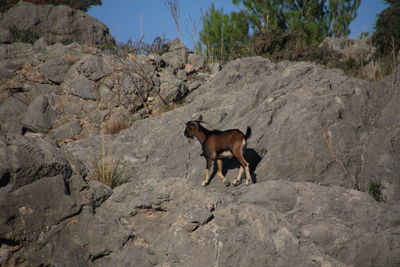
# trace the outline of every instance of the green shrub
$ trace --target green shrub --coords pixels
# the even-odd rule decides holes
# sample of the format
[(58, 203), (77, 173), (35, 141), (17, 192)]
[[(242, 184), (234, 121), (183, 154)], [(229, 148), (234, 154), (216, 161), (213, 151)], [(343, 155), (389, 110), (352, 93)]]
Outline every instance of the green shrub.
[(28, 43), (32, 44), (41, 37), (34, 31), (29, 29), (19, 29), (15, 26), (11, 26), (9, 30), (11, 30), (10, 31), (12, 42), (17, 42)]
[(6, 135), (7, 131), (7, 130), (0, 122), (0, 136), (5, 135)]
[(137, 40), (130, 39), (125, 42), (118, 42), (117, 44), (107, 47), (110, 49), (117, 55), (121, 57), (125, 57), (129, 54), (135, 55), (146, 54), (144, 55), (153, 54), (158, 54), (160, 55), (168, 51), (168, 39), (161, 37), (156, 37), (151, 44), (144, 42), (142, 38)]
[(368, 184), (368, 192), (375, 200), (379, 202), (383, 201), (382, 191), (381, 193), (382, 188), (381, 179), (375, 178), (372, 179), (371, 178)]
[(400, 1), (392, 1), (394, 0), (386, 2), (392, 2), (388, 8), (384, 10), (378, 15), (378, 19), (375, 26), (375, 31), (372, 37), (373, 44), (377, 49), (377, 55), (381, 57), (386, 56), (392, 55), (393, 51), (396, 53), (399, 51), (400, 47)]
[(116, 44), (112, 42), (104, 42), (99, 45), (101, 46), (99, 46), (101, 50), (112, 50), (116, 48)]
[(377, 80), (378, 80), (392, 73), (398, 64), (398, 55), (400, 48), (400, 0), (387, 0), (385, 1), (391, 5), (379, 14), (375, 27), (375, 31), (372, 36), (372, 40), (373, 44), (376, 48), (374, 59), (381, 67), (379, 73), (376, 74)]

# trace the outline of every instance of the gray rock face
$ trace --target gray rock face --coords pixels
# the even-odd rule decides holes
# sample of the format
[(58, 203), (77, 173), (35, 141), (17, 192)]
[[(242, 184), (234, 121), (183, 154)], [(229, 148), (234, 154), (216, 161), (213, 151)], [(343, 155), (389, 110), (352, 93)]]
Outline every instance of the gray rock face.
[(63, 5), (56, 6), (48, 5), (36, 5), (28, 2), (20, 1), (19, 3), (8, 10), (2, 17), (0, 21), (0, 28), (4, 29), (0, 33), (0, 40), (4, 43), (8, 43), (10, 38), (6, 37), (10, 35), (5, 30), (15, 27), (21, 30), (30, 30), (37, 33), (39, 36), (44, 37), (49, 44), (53, 44), (58, 42), (63, 43), (68, 43), (77, 42), (81, 44), (96, 44), (113, 43), (115, 42), (108, 29), (103, 23), (83, 12), (79, 10), (75, 10)]
[[(346, 77), (339, 70), (324, 70), (320, 67), (309, 63), (291, 63), (285, 62), (277, 64), (261, 58), (247, 58), (231, 62), (205, 86), (188, 96), (189, 105), (164, 115), (157, 119), (142, 121), (136, 124), (131, 131), (123, 131), (112, 143), (113, 150), (118, 152), (118, 158), (128, 165), (136, 165), (133, 176), (157, 178), (173, 176), (177, 173), (186, 174), (191, 179), (200, 179), (204, 168), (204, 160), (200, 156), (200, 147), (199, 143), (188, 144), (187, 140), (182, 138), (183, 130), (180, 124), (202, 113), (210, 128), (224, 129), (237, 128), (245, 131), (247, 124), (253, 128), (253, 134), (248, 144), (250, 154), (257, 182), (279, 179), (314, 182), (326, 185), (334, 184), (351, 187), (370, 177), (361, 177), (363, 145), (363, 136), (367, 133), (373, 105), (368, 101), (367, 82)], [(87, 161), (90, 153), (80, 152), (80, 147), (94, 147), (89, 139), (70, 146), (78, 158)], [(230, 171), (227, 176), (232, 180), (235, 174)], [(168, 121), (168, 128), (163, 128), (163, 121)], [(150, 168), (155, 165), (161, 168)], [(148, 129), (161, 129), (156, 131)]]
[(1, 26), (0, 29), (0, 43), (10, 43), (12, 41), (12, 37), (10, 31), (7, 29), (3, 27), (5, 26)]
[(188, 60), (188, 56), (191, 54), (187, 54), (188, 51), (186, 47), (181, 43), (179, 39), (175, 39), (165, 45), (168, 47), (168, 50), (164, 53), (161, 56), (162, 61), (164, 61), (168, 67), (169, 67), (175, 72), (180, 69), (183, 69)]
[(45, 177), (32, 183), (26, 185), (12, 192), (4, 194), (0, 194), (1, 203), (0, 235), (8, 240), (21, 241), (25, 240), (30, 241), (37, 240), (42, 232), (46, 231), (46, 227), (54, 225), (58, 223), (63, 219), (79, 212), (80, 207), (76, 205), (71, 197), (67, 193), (63, 177), (59, 175), (54, 177)]
[[(120, 265), (138, 262), (145, 266), (241, 266), (245, 265), (258, 266), (395, 266), (400, 263), (399, 238), (397, 168), (396, 131), (393, 112), (398, 109), (393, 85), (397, 83), (399, 71), (381, 83), (373, 84), (347, 77), (337, 70), (326, 70), (315, 64), (282, 62), (277, 64), (257, 57), (240, 59), (230, 63), (208, 83), (190, 95), (185, 106), (153, 118), (140, 121), (111, 138), (110, 148), (114, 157), (123, 163), (126, 172), (131, 177), (130, 182), (115, 188), (112, 195), (96, 209), (96, 214), (82, 212), (79, 217), (82, 222), (90, 219), (98, 231), (85, 235), (75, 224), (65, 227), (54, 235), (46, 235), (48, 248), (60, 247), (60, 240), (76, 235), (80, 236), (86, 245), (77, 259), (90, 259), (91, 263), (102, 266)], [(206, 189), (199, 185), (205, 164), (200, 156), (201, 148), (197, 141), (189, 142), (183, 136), (183, 122), (202, 114), (209, 128), (223, 129), (252, 127), (253, 131), (245, 156), (250, 163), (255, 185), (226, 188), (216, 177)], [(62, 146), (75, 158), (88, 163), (100, 149), (101, 141), (99, 135)], [(351, 189), (354, 181), (364, 192), (371, 176), (382, 176), (383, 193), (386, 203), (378, 203), (367, 193)], [(78, 248), (74, 244), (66, 249), (52, 249), (52, 254), (42, 248), (34, 251), (56, 265), (64, 262), (65, 255), (72, 255)], [(237, 170), (236, 163), (224, 159), (228, 179), (232, 180)], [(115, 238), (112, 243), (103, 243), (104, 231), (113, 231)], [(33, 254), (20, 250), (27, 261), (33, 259)], [(97, 227), (111, 221), (109, 228)]]
[(3, 64), (0, 64), (0, 79), (8, 79), (13, 77), (14, 75), (13, 71), (11, 70), (9, 66), (8, 67), (5, 63), (1, 63)]
[(166, 71), (160, 73), (160, 94), (167, 102), (178, 101), (182, 99), (186, 94), (188, 90), (185, 90), (185, 87), (181, 80), (177, 79), (175, 76), (170, 73)]
[(362, 188), (368, 188), (368, 183), (373, 180), (381, 181), (383, 194), (383, 198), (387, 200), (393, 199), (400, 200), (400, 181), (397, 176), (400, 170), (400, 163), (398, 159), (400, 154), (400, 147), (399, 130), (397, 120), (399, 109), (398, 104), (400, 100), (398, 93), (395, 92), (399, 86), (400, 76), (400, 68), (398, 67), (394, 73), (381, 82), (373, 83), (368, 86), (368, 92), (375, 92), (371, 96), (377, 108), (371, 111), (371, 116), (373, 119), (371, 125), (371, 131), (369, 135), (365, 137), (364, 146), (363, 168), (361, 170), (361, 176), (368, 178), (362, 181)]
[(83, 99), (92, 100), (97, 100), (99, 97), (99, 92), (97, 88), (96, 87), (96, 83), (87, 79), (82, 79), (74, 81), (71, 85), (71, 93)]
[(56, 114), (54, 108), (51, 104), (51, 99), (50, 95), (41, 95), (36, 97), (34, 101), (29, 105), (27, 110), (22, 121), (23, 126), (29, 130), (33, 132), (40, 132), (44, 133), (51, 129), (53, 125), (56, 118)]
[(209, 69), (211, 73), (215, 74), (219, 72), (220, 70), (221, 72), (221, 67), (219, 63), (213, 63), (209, 65)]
[(168, 52), (164, 53), (161, 57), (164, 62), (169, 66), (175, 70), (184, 68), (185, 63), (185, 59), (180, 52), (181, 51), (176, 51), (172, 52)]
[(111, 66), (105, 63), (102, 57), (90, 56), (90, 55), (85, 57), (79, 62), (77, 67), (76, 68), (77, 72), (82, 74), (87, 78), (94, 81), (97, 81), (105, 76), (106, 76), (112, 73), (113, 71)]
[(41, 67), (40, 70), (47, 79), (58, 84), (62, 83), (64, 79), (64, 77), (69, 68), (69, 66), (64, 58), (54, 58), (56, 59), (49, 60), (44, 63)]
[[(9, 106), (9, 97), (20, 99), (23, 104), (31, 107), (24, 122), (29, 130), (46, 133), (63, 123), (75, 119), (79, 120), (82, 130), (76, 138), (80, 138), (97, 133), (106, 126), (108, 120), (117, 110), (126, 114), (125, 119), (129, 122), (163, 112), (167, 106), (182, 100), (188, 93), (194, 91), (209, 79), (209, 75), (202, 72), (204, 68), (196, 69), (188, 63), (187, 68), (174, 70), (171, 66), (167, 66), (160, 55), (129, 55), (125, 58), (115, 55), (104, 54), (101, 50), (94, 47), (82, 46), (76, 43), (65, 45), (58, 43), (49, 45), (43, 37), (32, 45), (24, 43), (0, 44), (0, 77), (4, 82), (0, 84), (0, 114), (4, 113), (5, 117), (0, 117), (1, 128), (6, 128), (8, 133), (21, 133), (22, 126), (21, 122), (24, 117), (20, 112), (25, 112), (26, 108), (21, 108), (15, 112), (15, 108)], [(175, 50), (176, 45), (174, 40), (166, 51), (181, 55), (182, 49)], [(190, 57), (194, 64), (199, 58), (192, 56), (186, 48), (184, 55)], [(42, 94), (52, 96), (48, 97), (35, 99)], [(9, 109), (14, 112), (2, 112)]]
[(60, 154), (54, 146), (41, 138), (18, 136), (6, 137), (0, 137), (0, 152), (0, 162), (1, 178), (0, 187), (7, 187), (11, 190), (17, 189), (31, 183), (44, 177), (52, 177), (60, 174), (63, 179), (66, 179), (70, 176), (72, 172), (71, 168), (65, 159)]
[(113, 194), (93, 213), (85, 206), (77, 217), (73, 217), (63, 225), (56, 225), (52, 230), (43, 234), (40, 246), (31, 247), (30, 251), (35, 253), (28, 253), (24, 247), (16, 253), (21, 259), (39, 265), (45, 262), (54, 265), (75, 262), (86, 265), (91, 264), (101, 266), (122, 265), (134, 262), (142, 266), (247, 266), (319, 266), (323, 265), (340, 266), (394, 266), (400, 262), (399, 254), (398, 239), (392, 235), (398, 232), (397, 228), (392, 226), (393, 213), (388, 213), (388, 206), (376, 202), (364, 193), (336, 186), (326, 187), (310, 183), (302, 183), (278, 181), (270, 181), (247, 187), (239, 187), (228, 190), (222, 190), (214, 188), (203, 188), (181, 178), (168, 178), (160, 180), (153, 179), (125, 184), (115, 189)]
[(2, 126), (3, 130), (10, 134), (21, 133), (23, 126), (21, 122), (25, 112), (27, 110), (28, 106), (24, 101), (16, 97), (9, 97), (2, 102), (0, 106), (0, 123)]
[(201, 68), (205, 63), (204, 59), (200, 56), (195, 54), (189, 54), (188, 57), (188, 64), (190, 64), (193, 68), (197, 70)]
[(53, 138), (58, 141), (76, 137), (80, 134), (81, 130), (80, 124), (78, 120), (76, 119), (74, 119), (62, 125), (55, 130), (52, 134)]
[(359, 71), (358, 77), (362, 77), (369, 80), (376, 80), (375, 74), (382, 71), (381, 66), (374, 61), (373, 58), (376, 48), (372, 44), (372, 37), (366, 37), (359, 40), (349, 39), (344, 37), (338, 38), (326, 37), (321, 43), (318, 47), (324, 47), (333, 50), (337, 54), (336, 58), (342, 62), (346, 64), (358, 64), (358, 69), (354, 71)]
[(352, 58), (356, 60), (363, 58), (363, 60), (368, 61), (374, 53), (375, 49), (372, 45), (371, 37), (367, 37), (359, 40), (355, 40), (346, 38), (336, 38), (326, 37), (320, 45), (321, 46), (326, 46), (331, 49), (342, 54), (348, 58)]

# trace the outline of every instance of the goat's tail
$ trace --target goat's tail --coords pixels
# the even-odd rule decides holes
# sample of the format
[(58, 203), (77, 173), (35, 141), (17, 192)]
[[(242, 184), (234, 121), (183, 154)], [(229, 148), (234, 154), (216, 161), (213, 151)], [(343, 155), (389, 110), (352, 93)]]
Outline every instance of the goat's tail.
[(248, 140), (251, 136), (251, 132), (252, 134), (251, 129), (251, 127), (247, 126), (247, 128), (245, 136), (245, 140)]

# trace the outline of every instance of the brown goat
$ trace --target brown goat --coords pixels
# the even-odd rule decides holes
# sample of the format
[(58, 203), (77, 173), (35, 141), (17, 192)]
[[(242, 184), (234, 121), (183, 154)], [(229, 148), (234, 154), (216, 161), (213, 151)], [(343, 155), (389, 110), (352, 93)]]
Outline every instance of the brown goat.
[(206, 166), (204, 178), (202, 184), (204, 186), (208, 184), (210, 178), (212, 162), (214, 159), (217, 163), (217, 174), (222, 180), (227, 187), (231, 184), (229, 182), (222, 173), (222, 158), (234, 156), (240, 163), (240, 168), (237, 176), (232, 185), (237, 185), (240, 183), (243, 172), (244, 169), (246, 173), (246, 183), (247, 185), (252, 183), (249, 167), (249, 163), (244, 159), (243, 152), (246, 146), (246, 141), (251, 135), (251, 128), (247, 127), (246, 135), (237, 129), (233, 129), (224, 131), (214, 130), (209, 130), (202, 126), (202, 115), (200, 115), (198, 119), (187, 122), (184, 134), (187, 138), (191, 138), (196, 137), (202, 146), (204, 156), (206, 160)]

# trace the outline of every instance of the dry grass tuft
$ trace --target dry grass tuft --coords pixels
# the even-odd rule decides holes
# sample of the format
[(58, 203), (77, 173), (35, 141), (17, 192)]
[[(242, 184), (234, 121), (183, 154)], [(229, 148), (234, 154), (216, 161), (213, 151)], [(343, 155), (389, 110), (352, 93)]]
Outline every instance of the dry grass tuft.
[(118, 133), (122, 130), (127, 128), (130, 126), (128, 122), (126, 120), (122, 119), (117, 119), (119, 120), (112, 120), (106, 123), (105, 128), (105, 133), (108, 134), (114, 134)]
[(157, 116), (159, 115), (170, 111), (181, 107), (184, 106), (184, 103), (180, 102), (178, 103), (173, 103), (165, 104), (158, 108), (153, 108), (151, 115), (151, 117)]
[(128, 180), (120, 163), (112, 157), (109, 147), (106, 150), (104, 142), (104, 136), (102, 133), (101, 148), (101, 153), (99, 158), (95, 160), (92, 168), (90, 168), (88, 178), (94, 180), (96, 180), (113, 188), (124, 183)]
[(70, 67), (72, 65), (79, 59), (73, 56), (74, 55), (66, 54), (64, 57), (64, 58), (66, 62)]

